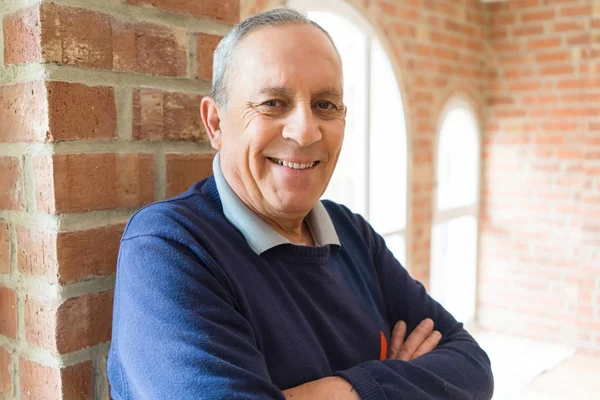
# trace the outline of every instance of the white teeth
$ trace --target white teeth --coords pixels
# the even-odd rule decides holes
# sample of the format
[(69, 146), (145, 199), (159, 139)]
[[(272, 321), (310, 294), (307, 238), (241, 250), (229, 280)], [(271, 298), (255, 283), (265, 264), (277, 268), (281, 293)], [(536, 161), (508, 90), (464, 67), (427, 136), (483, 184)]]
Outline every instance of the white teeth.
[(317, 162), (298, 164), (300, 163), (293, 163), (273, 158), (270, 159), (279, 165), (287, 167), (293, 169), (297, 170), (301, 170), (313, 167), (316, 163)]

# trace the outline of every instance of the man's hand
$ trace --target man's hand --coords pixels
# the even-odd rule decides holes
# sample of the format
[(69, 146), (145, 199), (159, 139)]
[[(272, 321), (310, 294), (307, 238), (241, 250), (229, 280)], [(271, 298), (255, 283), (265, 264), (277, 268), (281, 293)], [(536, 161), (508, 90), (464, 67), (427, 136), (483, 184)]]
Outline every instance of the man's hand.
[(353, 388), (351, 384), (343, 378), (335, 376), (331, 376), (314, 381), (289, 389), (282, 391), (287, 400), (361, 400), (358, 394)]
[(440, 341), (442, 336), (440, 332), (433, 330), (434, 324), (432, 320), (428, 318), (420, 323), (413, 331), (405, 341), (406, 329), (406, 323), (402, 321), (397, 322), (393, 330), (391, 344), (388, 356), (388, 359), (394, 359), (406, 361), (410, 361), (435, 349)]

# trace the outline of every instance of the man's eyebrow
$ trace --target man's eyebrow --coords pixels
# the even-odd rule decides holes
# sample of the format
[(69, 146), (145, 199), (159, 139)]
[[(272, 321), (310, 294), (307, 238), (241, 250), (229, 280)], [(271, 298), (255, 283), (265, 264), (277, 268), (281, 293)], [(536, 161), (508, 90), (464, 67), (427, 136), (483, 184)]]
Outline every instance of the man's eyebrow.
[[(280, 96), (287, 97), (293, 97), (292, 91), (284, 87), (272, 87), (267, 86), (259, 88), (258, 94), (264, 94)], [(328, 97), (336, 98), (337, 99), (341, 99), (342, 95), (340, 91), (334, 88), (327, 88), (320, 90), (313, 94), (312, 95), (313, 98)]]
[(341, 100), (342, 98), (342, 93), (338, 90), (334, 88), (325, 88), (327, 89), (320, 90), (313, 94), (313, 97), (327, 97), (339, 99)]

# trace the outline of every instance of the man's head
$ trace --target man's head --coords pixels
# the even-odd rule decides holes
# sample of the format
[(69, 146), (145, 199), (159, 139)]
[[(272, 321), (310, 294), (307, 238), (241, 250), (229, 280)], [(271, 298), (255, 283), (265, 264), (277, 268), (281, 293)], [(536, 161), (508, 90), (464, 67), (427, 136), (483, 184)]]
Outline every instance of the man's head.
[(331, 37), (328, 32), (315, 22), (307, 18), (307, 16), (295, 10), (289, 9), (276, 9), (255, 15), (243, 21), (234, 27), (219, 43), (214, 53), (213, 62), (212, 96), (217, 102), (220, 108), (226, 108), (228, 96), (227, 87), (229, 68), (233, 61), (235, 51), (242, 39), (252, 32), (261, 28), (272, 27), (295, 24), (304, 24), (311, 25), (321, 30), (327, 37), (332, 44), (341, 62), (341, 58), (337, 49)]
[[(278, 224), (282, 221), (304, 218), (326, 189), (340, 154), (345, 126), (341, 61), (333, 42), (324, 31), (299, 13), (289, 10), (276, 10), (249, 19), (233, 30), (245, 28), (245, 34), (236, 42), (230, 56), (222, 58), (227, 62), (222, 71), (215, 71), (214, 95), (217, 99), (203, 98), (201, 112), (213, 147), (220, 151), (222, 173), (243, 202), (269, 222)], [(226, 36), (221, 52), (226, 53), (225, 48), (231, 46)], [(262, 26), (255, 21), (263, 21)]]

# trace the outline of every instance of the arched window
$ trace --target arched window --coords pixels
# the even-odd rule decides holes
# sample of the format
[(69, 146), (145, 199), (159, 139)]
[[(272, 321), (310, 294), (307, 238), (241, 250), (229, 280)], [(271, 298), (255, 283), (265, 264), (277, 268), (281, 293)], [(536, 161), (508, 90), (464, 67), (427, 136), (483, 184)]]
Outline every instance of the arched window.
[(400, 91), (392, 65), (371, 26), (359, 12), (343, 1), (328, 1), (294, 0), (287, 3), (289, 7), (305, 12), (330, 33), (342, 57), (344, 80), (344, 100), (348, 108), (344, 144), (336, 169), (328, 188), (323, 197), (346, 205), (353, 211), (364, 216), (385, 239), (388, 246), (401, 263), (406, 263), (407, 161), (407, 144), (406, 127)]
[(480, 153), (479, 131), (476, 117), (467, 101), (460, 99), (454, 99), (449, 103), (444, 112), (439, 133), (437, 151), (436, 179), (437, 185), (433, 224), (430, 293), (437, 300), (460, 321), (469, 322), (475, 318), (476, 291), (476, 275), (477, 255)]

